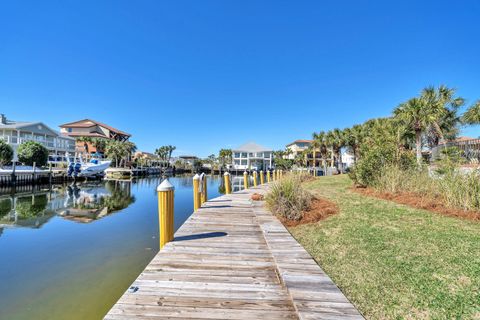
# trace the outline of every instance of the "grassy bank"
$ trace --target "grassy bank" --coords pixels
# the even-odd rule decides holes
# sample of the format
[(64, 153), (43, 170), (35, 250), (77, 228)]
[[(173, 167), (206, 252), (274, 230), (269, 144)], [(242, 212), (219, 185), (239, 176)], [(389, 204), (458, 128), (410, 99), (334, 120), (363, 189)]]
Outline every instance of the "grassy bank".
[(480, 319), (480, 223), (449, 217), (375, 198), (368, 197), (351, 191), (351, 181), (346, 175), (345, 176), (322, 177), (305, 185), (316, 195), (331, 200), (337, 204), (340, 209), (340, 213), (318, 223), (289, 227), (290, 231), (316, 260), (361, 312), (369, 319)]

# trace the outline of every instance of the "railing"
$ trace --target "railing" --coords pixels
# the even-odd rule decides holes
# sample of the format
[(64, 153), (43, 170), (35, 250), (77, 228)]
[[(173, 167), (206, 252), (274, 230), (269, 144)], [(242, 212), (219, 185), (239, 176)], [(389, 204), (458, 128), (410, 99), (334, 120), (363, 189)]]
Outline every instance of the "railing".
[(460, 150), (462, 155), (467, 161), (474, 162), (480, 162), (480, 139), (469, 139), (471, 140), (454, 141), (443, 144), (436, 147), (432, 148), (432, 155), (431, 157), (433, 161), (437, 160), (441, 157), (441, 153), (444, 149), (452, 147), (456, 147)]
[(52, 149), (57, 148), (55, 149), (60, 149), (68, 151), (75, 152), (75, 144), (71, 144), (61, 143), (57, 140), (52, 141), (44, 140), (40, 140), (32, 138), (22, 137), (19, 138), (15, 136), (0, 136), (0, 139), (4, 140), (7, 143), (17, 145), (15, 144), (20, 144), (27, 141), (33, 141), (37, 142), (41, 144), (47, 148)]

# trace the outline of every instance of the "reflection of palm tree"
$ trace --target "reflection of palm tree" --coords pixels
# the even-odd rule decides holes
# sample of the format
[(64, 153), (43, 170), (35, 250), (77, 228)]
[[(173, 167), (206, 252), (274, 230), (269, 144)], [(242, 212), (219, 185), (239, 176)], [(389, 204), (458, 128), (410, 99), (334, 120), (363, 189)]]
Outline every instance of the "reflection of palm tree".
[(135, 201), (135, 197), (131, 195), (131, 186), (130, 182), (122, 181), (107, 181), (105, 185), (106, 188), (111, 194), (100, 199), (101, 204), (106, 207), (109, 213), (123, 209), (127, 207)]
[(41, 213), (43, 213), (47, 206), (48, 202), (47, 195), (43, 194), (44, 195), (33, 195), (30, 197), (22, 197), (17, 199), (16, 207), (16, 211), (19, 219), (27, 219), (31, 218), (36, 217)]

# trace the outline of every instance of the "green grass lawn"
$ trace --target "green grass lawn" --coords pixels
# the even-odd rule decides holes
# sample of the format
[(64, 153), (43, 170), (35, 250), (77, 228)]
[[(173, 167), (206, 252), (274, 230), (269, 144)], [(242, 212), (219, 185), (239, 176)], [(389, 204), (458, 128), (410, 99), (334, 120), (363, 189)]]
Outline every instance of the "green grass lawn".
[(328, 177), (321, 177), (312, 182), (307, 182), (306, 187), (318, 196), (334, 201), (340, 207), (340, 213), (317, 223), (289, 228), (292, 233), (362, 313), (367, 319), (480, 319), (480, 223), (448, 217), (422, 210), (412, 208), (392, 202), (360, 195), (350, 190), (352, 184), (347, 175)]

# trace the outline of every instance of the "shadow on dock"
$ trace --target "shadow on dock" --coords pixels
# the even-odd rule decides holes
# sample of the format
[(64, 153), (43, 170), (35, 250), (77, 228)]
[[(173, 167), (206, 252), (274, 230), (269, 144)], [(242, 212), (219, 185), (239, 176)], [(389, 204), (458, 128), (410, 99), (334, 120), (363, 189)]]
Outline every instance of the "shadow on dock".
[(194, 240), (198, 239), (211, 238), (227, 236), (228, 234), (225, 232), (207, 232), (209, 233), (194, 234), (192, 235), (175, 237), (174, 240), (175, 241), (183, 241)]

